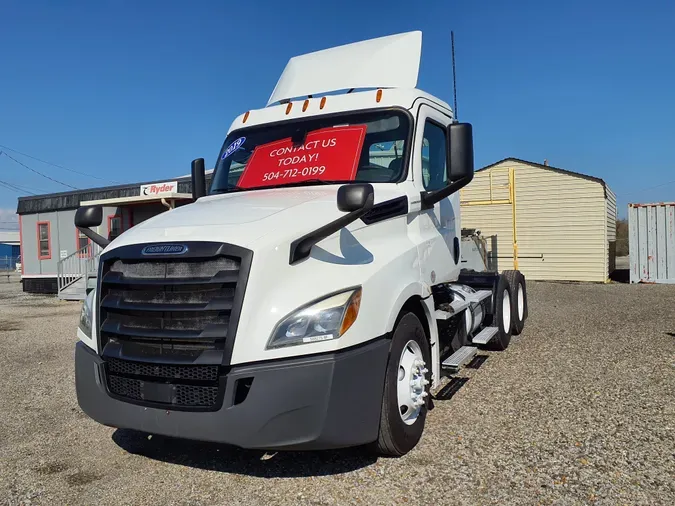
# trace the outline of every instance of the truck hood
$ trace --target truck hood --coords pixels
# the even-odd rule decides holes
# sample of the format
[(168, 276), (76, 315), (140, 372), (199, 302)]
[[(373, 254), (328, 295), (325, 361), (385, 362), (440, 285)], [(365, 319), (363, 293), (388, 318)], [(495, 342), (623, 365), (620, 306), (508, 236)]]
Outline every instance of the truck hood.
[[(344, 214), (337, 209), (336, 200), (338, 185), (282, 188), (248, 191), (203, 197), (196, 202), (162, 213), (147, 220), (125, 232), (109, 245), (107, 250), (130, 244), (170, 241), (219, 241), (250, 248), (260, 242), (276, 243), (297, 238), (331, 221)], [(374, 185), (376, 203), (406, 194), (396, 184)], [(353, 225), (364, 226), (360, 221)]]

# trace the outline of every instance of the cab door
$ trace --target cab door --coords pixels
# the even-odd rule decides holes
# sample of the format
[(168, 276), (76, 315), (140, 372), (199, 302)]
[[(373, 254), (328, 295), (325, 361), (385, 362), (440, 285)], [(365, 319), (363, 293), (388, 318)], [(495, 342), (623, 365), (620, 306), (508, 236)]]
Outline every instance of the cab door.
[[(460, 270), (459, 245), (461, 235), (459, 205), (459, 196), (458, 192), (426, 209), (422, 208), (417, 220), (419, 229), (419, 252), (421, 281), (429, 285), (456, 280)], [(420, 106), (416, 130), (413, 157), (414, 182), (416, 189), (422, 193), (441, 189), (449, 183), (447, 174), (449, 143), (447, 128), (452, 120), (450, 116), (431, 106), (424, 104)]]

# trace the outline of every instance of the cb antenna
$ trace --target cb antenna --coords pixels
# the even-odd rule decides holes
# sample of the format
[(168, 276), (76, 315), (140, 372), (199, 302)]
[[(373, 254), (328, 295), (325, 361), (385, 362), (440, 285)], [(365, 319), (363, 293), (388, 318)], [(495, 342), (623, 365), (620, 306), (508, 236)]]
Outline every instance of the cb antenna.
[(454, 122), (458, 122), (457, 94), (456, 89), (456, 77), (455, 56), (454, 35), (454, 31), (451, 31), (451, 38), (452, 60), (453, 87), (454, 111), (453, 109)]

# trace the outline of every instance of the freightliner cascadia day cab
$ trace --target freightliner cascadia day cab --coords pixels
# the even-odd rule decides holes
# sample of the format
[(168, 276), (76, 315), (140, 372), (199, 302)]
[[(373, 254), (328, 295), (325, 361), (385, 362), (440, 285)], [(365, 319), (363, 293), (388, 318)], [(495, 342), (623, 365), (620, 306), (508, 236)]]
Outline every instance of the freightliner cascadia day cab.
[(456, 122), (449, 104), (416, 88), (421, 51), (421, 33), (416, 31), (346, 45), (290, 58), (265, 108), (247, 111), (234, 120), (220, 151), (207, 194), (203, 158), (192, 163), (193, 202), (148, 219), (109, 243), (89, 228), (101, 223), (101, 208), (84, 206), (77, 211), (75, 225), (103, 248), (95, 287), (88, 295), (82, 309), (75, 358), (77, 399), (84, 413), (102, 424), (156, 434), (268, 450), (309, 450), (365, 445), (384, 455), (402, 456), (418, 444), (433, 400), (448, 377), (472, 359), (479, 346), (505, 350), (513, 334), (521, 333), (527, 315), (526, 284), (520, 271), (487, 271), (485, 243), (477, 233), (460, 229), (459, 190), (473, 179), (473, 144), (471, 124)]

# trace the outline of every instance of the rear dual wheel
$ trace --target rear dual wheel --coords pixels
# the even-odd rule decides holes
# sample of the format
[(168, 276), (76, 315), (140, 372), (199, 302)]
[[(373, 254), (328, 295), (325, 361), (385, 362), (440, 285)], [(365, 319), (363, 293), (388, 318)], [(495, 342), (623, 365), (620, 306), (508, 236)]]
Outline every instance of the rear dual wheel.
[(508, 347), (512, 336), (512, 326), (513, 314), (511, 290), (507, 277), (502, 274), (498, 278), (493, 296), (493, 305), (492, 314), (486, 317), (486, 325), (497, 327), (498, 331), (494, 338), (490, 341), (489, 346), (495, 350), (502, 351)]
[(522, 331), (528, 315), (527, 298), (526, 284), (524, 275), (519, 270), (508, 270), (503, 272), (503, 276), (508, 280), (510, 291), (512, 311), (512, 326), (511, 330), (513, 335), (519, 335)]

